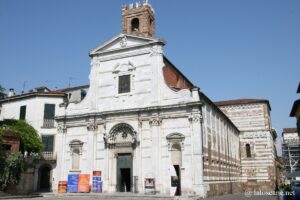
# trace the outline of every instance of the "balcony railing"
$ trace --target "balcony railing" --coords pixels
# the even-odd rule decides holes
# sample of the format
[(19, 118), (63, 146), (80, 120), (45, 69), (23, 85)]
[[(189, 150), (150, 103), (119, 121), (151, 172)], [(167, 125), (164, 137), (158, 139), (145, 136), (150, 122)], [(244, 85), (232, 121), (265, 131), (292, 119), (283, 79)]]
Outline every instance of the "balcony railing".
[(56, 153), (54, 152), (42, 152), (42, 159), (44, 160), (51, 161), (55, 161), (56, 159)]
[(43, 152), (39, 153), (32, 153), (29, 155), (25, 155), (24, 157), (26, 162), (29, 163), (33, 163), (38, 160), (41, 161), (47, 161), (56, 162), (56, 153), (54, 152)]
[(54, 128), (54, 119), (44, 119), (43, 126), (43, 128)]

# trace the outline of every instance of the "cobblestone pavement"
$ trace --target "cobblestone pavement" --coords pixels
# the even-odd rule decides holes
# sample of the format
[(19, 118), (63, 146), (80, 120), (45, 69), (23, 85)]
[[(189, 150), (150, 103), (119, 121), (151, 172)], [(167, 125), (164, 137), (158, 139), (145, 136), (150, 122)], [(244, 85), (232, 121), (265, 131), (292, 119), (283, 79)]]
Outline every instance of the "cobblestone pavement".
[[(23, 199), (44, 200), (54, 200), (58, 199), (67, 200), (98, 200), (96, 199), (103, 200), (201, 200), (197, 198), (187, 197), (181, 197), (177, 198), (158, 196), (136, 195), (120, 195), (122, 194), (114, 195), (82, 195), (78, 194), (80, 195), (45, 195), (44, 197), (28, 198), (23, 198)], [(257, 196), (233, 195), (224, 195), (226, 196), (221, 196), (215, 197), (205, 198), (205, 200), (277, 200), (280, 199), (276, 196), (261, 196), (255, 195)]]
[(262, 196), (264, 195), (258, 196), (254, 196), (254, 195), (252, 196), (248, 195), (250, 196), (240, 195), (227, 195), (223, 196), (215, 197), (205, 198), (208, 200), (276, 200), (280, 199), (276, 196)]

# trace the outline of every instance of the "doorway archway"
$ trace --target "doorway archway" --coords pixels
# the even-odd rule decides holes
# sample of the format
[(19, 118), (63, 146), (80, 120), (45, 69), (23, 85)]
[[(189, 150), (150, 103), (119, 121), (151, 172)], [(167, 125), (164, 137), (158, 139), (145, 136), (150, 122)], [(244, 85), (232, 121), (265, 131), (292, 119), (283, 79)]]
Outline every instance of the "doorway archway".
[(104, 138), (105, 147), (109, 149), (109, 153), (115, 158), (111, 160), (113, 168), (112, 175), (112, 180), (111, 184), (116, 185), (115, 191), (120, 192), (132, 192), (135, 184), (138, 182), (133, 183), (133, 173), (134, 151), (139, 143), (137, 139), (137, 134), (134, 130), (132, 126), (126, 123), (119, 123), (112, 127), (108, 135), (104, 134)]
[(51, 170), (52, 170), (50, 166), (48, 165), (44, 165), (39, 168), (39, 190), (42, 191), (50, 191), (51, 185)]

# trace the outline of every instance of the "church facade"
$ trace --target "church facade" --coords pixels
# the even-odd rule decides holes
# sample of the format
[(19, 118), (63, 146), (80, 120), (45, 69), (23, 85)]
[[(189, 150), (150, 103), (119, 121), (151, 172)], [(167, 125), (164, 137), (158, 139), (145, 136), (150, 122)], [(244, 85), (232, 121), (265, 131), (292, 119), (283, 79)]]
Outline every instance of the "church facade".
[[(24, 177), (21, 185), (29, 191), (49, 191), (58, 192), (62, 182), (66, 183), (70, 176), (91, 177), (84, 184), (85, 192), (89, 192), (93, 185), (92, 177), (97, 174), (101, 176), (102, 192), (106, 193), (123, 192), (148, 193), (164, 195), (193, 195), (201, 197), (237, 193), (247, 190), (273, 191), (276, 186), (276, 149), (273, 145), (277, 134), (272, 128), (270, 113), (271, 109), (268, 99), (242, 99), (217, 102), (213, 102), (196, 86), (184, 76), (164, 54), (165, 41), (155, 37), (155, 21), (154, 10), (147, 0), (142, 4), (138, 3), (122, 6), (122, 32), (90, 52), (91, 61), (90, 65), (89, 84), (72, 88), (68, 88), (52, 91), (45, 87), (40, 87), (33, 91), (16, 95), (12, 89), (7, 98), (0, 100), (0, 120), (13, 118), (27, 121), (37, 130), (45, 147), (41, 159), (30, 171), (32, 181)], [(72, 187), (78, 189), (78, 185), (67, 184), (72, 193)]]
[(91, 61), (90, 84), (87, 94), (80, 103), (70, 103), (62, 114), (56, 117), (58, 132), (56, 136), (57, 165), (53, 172), (53, 190), (56, 191), (60, 180), (67, 180), (69, 174), (88, 174), (92, 175), (94, 171), (102, 171), (103, 192), (132, 192), (145, 193), (150, 189), (159, 194), (170, 195), (194, 195), (203, 196), (238, 192), (240, 188), (239, 179), (240, 160), (239, 145), (239, 130), (220, 109), (181, 73), (166, 57), (163, 50), (165, 41), (154, 37), (155, 29), (154, 9), (146, 0), (143, 4), (136, 4), (122, 7), (122, 33), (90, 52)]

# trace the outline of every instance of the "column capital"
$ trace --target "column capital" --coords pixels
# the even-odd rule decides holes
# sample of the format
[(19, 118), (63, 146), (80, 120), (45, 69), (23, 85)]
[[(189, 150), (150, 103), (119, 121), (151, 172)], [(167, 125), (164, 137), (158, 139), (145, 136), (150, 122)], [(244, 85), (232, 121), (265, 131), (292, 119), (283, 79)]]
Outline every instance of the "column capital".
[(58, 124), (57, 127), (57, 132), (60, 133), (67, 133), (67, 128), (65, 124)]
[(160, 126), (162, 123), (162, 119), (158, 117), (154, 117), (156, 118), (151, 118), (149, 121), (150, 126)]

